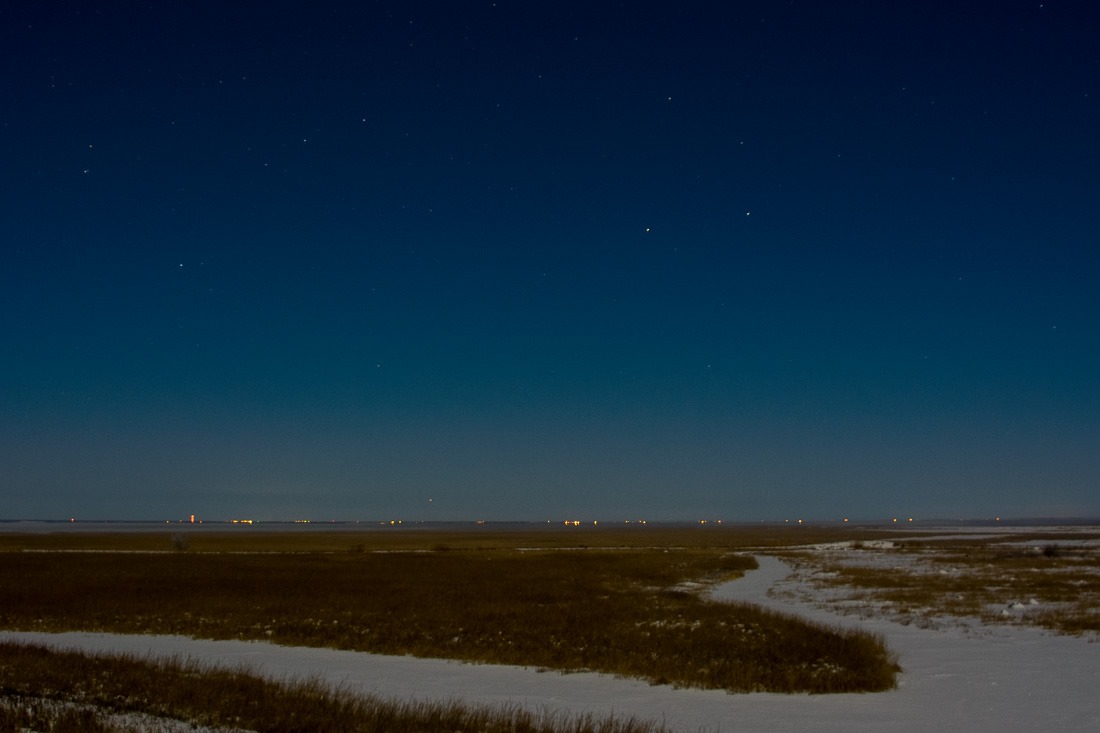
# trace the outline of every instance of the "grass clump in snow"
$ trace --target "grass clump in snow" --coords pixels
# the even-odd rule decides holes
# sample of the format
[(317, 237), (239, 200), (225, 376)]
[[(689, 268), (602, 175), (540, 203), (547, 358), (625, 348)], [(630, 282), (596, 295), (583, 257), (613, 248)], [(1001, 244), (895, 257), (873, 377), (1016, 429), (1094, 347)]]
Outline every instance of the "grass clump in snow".
[[(662, 729), (655, 725), (630, 719), (585, 716), (569, 717), (510, 708), (471, 707), (460, 703), (402, 702), (336, 692), (316, 682), (273, 682), (240, 670), (201, 667), (193, 663), (141, 660), (121, 655), (95, 655), (56, 651), (33, 645), (0, 643), (0, 700), (0, 731), (28, 729), (83, 732), (168, 729), (172, 720), (224, 730), (271, 731), (314, 731), (380, 733), (475, 731), (489, 733), (651, 733)], [(147, 720), (138, 728), (112, 717), (117, 714), (138, 714), (165, 722), (161, 727)]]
[(900, 621), (933, 625), (941, 617), (973, 617), (990, 624), (1030, 624), (1069, 634), (1100, 633), (1100, 616), (1095, 610), (1100, 600), (1100, 551), (1095, 536), (1079, 532), (1072, 537), (1076, 542), (1052, 541), (1052, 536), (1038, 533), (1032, 536), (1019, 535), (1006, 542), (1002, 536), (904, 542), (884, 552), (870, 554), (866, 551), (819, 553), (801, 551), (791, 556), (801, 564), (816, 569), (809, 579), (818, 586), (829, 589), (837, 600), (856, 601), (877, 606)]

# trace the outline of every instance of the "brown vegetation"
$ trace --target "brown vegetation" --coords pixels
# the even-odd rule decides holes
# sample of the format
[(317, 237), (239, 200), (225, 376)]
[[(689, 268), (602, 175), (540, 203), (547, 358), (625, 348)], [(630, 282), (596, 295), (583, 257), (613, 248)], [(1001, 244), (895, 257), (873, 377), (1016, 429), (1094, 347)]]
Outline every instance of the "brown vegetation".
[[(46, 731), (92, 733), (134, 729), (111, 722), (106, 713), (136, 713), (185, 721), (197, 725), (280, 733), (313, 731), (378, 733), (431, 732), (542, 733), (649, 733), (661, 730), (655, 725), (630, 719), (558, 716), (512, 708), (471, 707), (458, 703), (397, 702), (337, 692), (315, 682), (277, 683), (238, 670), (206, 669), (193, 663), (52, 651), (36, 646), (0, 643), (0, 733), (30, 729)], [(45, 705), (42, 701), (64, 701), (76, 705)]]
[[(647, 549), (624, 549), (623, 533), (589, 534), (606, 548), (587, 552), (570, 549), (519, 551), (517, 545), (547, 546), (578, 534), (471, 537), (467, 532), (446, 536), (409, 532), (399, 539), (408, 551), (376, 552), (377, 535), (350, 536), (339, 533), (284, 536), (293, 552), (273, 552), (273, 537), (260, 536), (257, 551), (240, 537), (193, 535), (187, 551), (141, 552), (103, 551), (104, 537), (85, 536), (100, 551), (0, 552), (0, 628), (46, 631), (73, 630), (182, 634), (210, 638), (264, 639), (279, 643), (534, 666), (564, 670), (593, 670), (682, 685), (740, 690), (831, 692), (891, 689), (897, 669), (881, 640), (866, 634), (836, 631), (752, 607), (711, 602), (683, 584), (732, 577), (755, 564), (752, 558), (723, 549), (717, 533), (705, 536), (707, 547), (670, 544), (660, 533), (646, 533)], [(110, 539), (116, 543), (151, 543), (149, 536)], [(341, 552), (315, 549), (335, 541), (343, 544)], [(162, 550), (171, 538), (161, 536)]]
[(830, 590), (836, 600), (859, 600), (875, 606), (899, 621), (934, 625), (938, 618), (970, 617), (992, 624), (1032, 624), (1064, 633), (1100, 632), (1100, 615), (1095, 611), (1100, 600), (1100, 551), (1086, 541), (1100, 537), (1077, 533), (1068, 542), (1065, 536), (1037, 533), (1032, 535), (998, 536), (976, 536), (972, 538), (900, 542), (893, 549), (869, 551), (852, 544), (852, 552), (798, 552), (788, 555), (806, 569), (810, 582)]

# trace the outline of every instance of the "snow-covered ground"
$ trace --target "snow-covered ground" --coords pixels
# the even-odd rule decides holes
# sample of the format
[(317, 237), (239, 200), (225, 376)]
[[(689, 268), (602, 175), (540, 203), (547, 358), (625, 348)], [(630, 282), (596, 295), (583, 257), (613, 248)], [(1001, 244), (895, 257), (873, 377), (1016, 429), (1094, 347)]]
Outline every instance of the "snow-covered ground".
[(676, 731), (969, 731), (1100, 731), (1100, 644), (1082, 638), (1058, 636), (1027, 628), (997, 628), (979, 636), (956, 629), (927, 630), (883, 620), (834, 616), (810, 603), (782, 599), (803, 597), (804, 593), (768, 593), (790, 583), (791, 567), (777, 559), (761, 555), (759, 569), (710, 591), (718, 599), (749, 602), (839, 626), (855, 625), (883, 635), (904, 669), (897, 690), (885, 693), (825, 695), (742, 694), (675, 688), (596, 674), (562, 674), (526, 668), (481, 665), (310, 648), (289, 648), (261, 642), (195, 640), (181, 637), (74, 633), (56, 634), (0, 632), (0, 638), (51, 644), (56, 647), (190, 658), (236, 667), (243, 665), (275, 678), (319, 678), (345, 689), (395, 698), (452, 699), (582, 713), (613, 714), (661, 721)]

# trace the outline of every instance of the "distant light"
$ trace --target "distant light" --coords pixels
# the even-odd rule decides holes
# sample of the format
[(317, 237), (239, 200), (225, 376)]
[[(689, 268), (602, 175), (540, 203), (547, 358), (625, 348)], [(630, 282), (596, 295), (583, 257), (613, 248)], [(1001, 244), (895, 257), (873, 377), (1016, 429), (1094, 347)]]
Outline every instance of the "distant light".
[(849, 520), (846, 516), (843, 520), (843, 522), (847, 523)]

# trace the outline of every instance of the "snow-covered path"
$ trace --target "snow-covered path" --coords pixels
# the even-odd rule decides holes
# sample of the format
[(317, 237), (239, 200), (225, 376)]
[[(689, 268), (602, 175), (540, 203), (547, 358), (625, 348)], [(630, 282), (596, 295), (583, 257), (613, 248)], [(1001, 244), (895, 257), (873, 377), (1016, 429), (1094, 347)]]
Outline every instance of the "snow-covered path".
[(687, 690), (594, 674), (565, 675), (526, 668), (480, 665), (309, 648), (289, 648), (261, 642), (195, 640), (181, 637), (73, 633), (55, 634), (0, 632), (0, 638), (44, 642), (56, 647), (190, 658), (232, 666), (245, 665), (276, 678), (316, 677), (350, 690), (397, 698), (462, 699), (473, 702), (520, 704), (534, 708), (623, 715), (662, 721), (677, 731), (1100, 731), (1100, 644), (1015, 628), (976, 638), (953, 630), (930, 631), (877, 620), (859, 622), (838, 618), (806, 605), (790, 605), (767, 596), (767, 590), (788, 576), (791, 568), (776, 558), (757, 557), (761, 568), (714, 590), (715, 598), (751, 602), (838, 625), (855, 624), (884, 635), (905, 669), (898, 690), (886, 693), (829, 695), (731, 694), (718, 691)]

